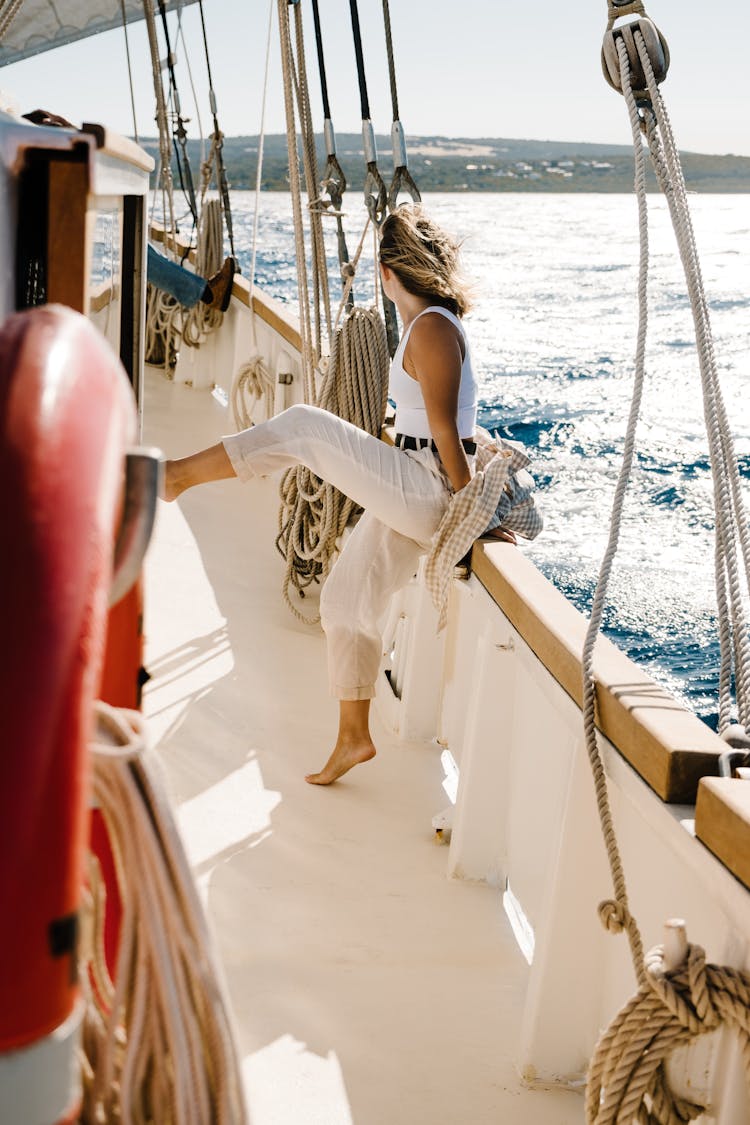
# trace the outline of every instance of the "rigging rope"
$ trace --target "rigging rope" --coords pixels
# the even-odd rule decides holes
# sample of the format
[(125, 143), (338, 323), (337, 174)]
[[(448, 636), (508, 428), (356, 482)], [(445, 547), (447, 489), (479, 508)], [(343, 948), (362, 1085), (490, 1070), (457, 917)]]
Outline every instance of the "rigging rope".
[[(300, 597), (313, 582), (324, 580), (330, 570), (339, 539), (351, 517), (358, 509), (354, 503), (303, 466), (297, 466), (284, 473), (281, 485), (282, 504), (279, 515), (279, 533), (276, 544), (286, 563), (283, 591), (284, 600), (297, 618), (309, 624), (319, 621), (319, 616), (307, 618), (290, 599), (292, 587)], [(344, 418), (375, 436), (380, 435), (387, 403), (389, 361), (386, 335), (381, 317), (376, 308), (364, 309), (355, 307), (335, 334), (329, 363), (317, 405)]]
[[(599, 574), (583, 653), (584, 734), (595, 783), (596, 799), (615, 891), (614, 900), (600, 904), (600, 917), (608, 930), (627, 930), (639, 991), (601, 1037), (589, 1069), (586, 1108), (588, 1125), (636, 1121), (649, 1125), (679, 1125), (703, 1113), (705, 1107), (675, 1097), (669, 1089), (664, 1061), (675, 1047), (718, 1025), (722, 1019), (739, 1030), (746, 1073), (750, 1083), (750, 974), (706, 965), (701, 947), (688, 945), (686, 959), (668, 971), (664, 968), (661, 946), (644, 958), (640, 931), (629, 909), (624, 875), (608, 799), (606, 778), (596, 738), (593, 654), (620, 529), (624, 496), (630, 473), (642, 391), (647, 317), (646, 290), (648, 256), (645, 173), (641, 133), (645, 132), (657, 178), (667, 200), (686, 277), (695, 327), (714, 486), (716, 517), (716, 577), (721, 641), (720, 730), (725, 730), (731, 719), (730, 679), (733, 666), (740, 721), (747, 725), (748, 642), (737, 563), (737, 537), (750, 593), (750, 535), (742, 503), (738, 468), (717, 374), (707, 308), (678, 153), (658, 84), (666, 74), (668, 51), (662, 36), (647, 19), (628, 25), (609, 38), (614, 22), (611, 5), (605, 48), (610, 82), (625, 95), (633, 135), (641, 249), (639, 276), (639, 321), (634, 387), (622, 465), (615, 493), (608, 544)], [(617, 75), (611, 73), (613, 43), (617, 60)], [(626, 6), (642, 13), (638, 3)]]
[(287, 138), (287, 147), (295, 238), (296, 269), (299, 307), (304, 400), (310, 404), (315, 399), (315, 371), (318, 357), (314, 356), (311, 336), (307, 264), (304, 239), (299, 168), (293, 95), (293, 78), (294, 62), (287, 0), (278, 0), (278, 12)]
[(112, 849), (123, 910), (115, 980), (110, 979), (103, 948), (103, 885), (95, 864), (91, 865), (88, 914), (80, 974), (87, 1002), (83, 1036), (84, 1096), (82, 1122), (122, 1121), (134, 1125), (235, 1125), (248, 1119), (226, 995), (218, 961), (190, 869), (158, 772), (145, 748), (144, 723), (139, 712), (123, 711), (98, 703), (96, 736), (92, 748), (94, 798), (101, 808)]
[(319, 358), (322, 354), (323, 347), (321, 328), (320, 307), (322, 302), (324, 311), (327, 337), (330, 342), (332, 331), (327, 261), (323, 234), (322, 211), (319, 201), (319, 177), (318, 173), (316, 139), (313, 125), (306, 71), (301, 4), (295, 4), (294, 9), (297, 64), (292, 56), (292, 71), (298, 108), (302, 141), (303, 163), (307, 193), (312, 249), (313, 300), (316, 328), (316, 351)]
[(152, 73), (156, 103), (156, 117), (159, 136), (159, 170), (157, 182), (160, 184), (162, 197), (162, 214), (164, 223), (172, 234), (176, 233), (169, 139), (169, 127), (162, 78), (154, 11), (153, 0), (145, 0), (143, 5), (152, 65)]
[(271, 40), (273, 20), (274, 0), (270, 0), (269, 9), (265, 64), (260, 126), (259, 130), (255, 193), (253, 234), (249, 283), (251, 299), (255, 283), (256, 261), (259, 218), (260, 192), (261, 193), (265, 135), (265, 122), (270, 56)]
[(121, 9), (126, 55), (128, 74), (135, 143), (139, 144), (139, 140), (135, 102), (133, 78), (127, 23), (125, 0), (121, 0)]
[(166, 48), (166, 58), (169, 77), (171, 95), (177, 124), (173, 137), (174, 148), (180, 182), (196, 226), (199, 220), (191, 167), (187, 151), (187, 135), (181, 111), (181, 106), (174, 64), (175, 58), (172, 50), (166, 10), (164, 0), (158, 0), (159, 9), (162, 22)]

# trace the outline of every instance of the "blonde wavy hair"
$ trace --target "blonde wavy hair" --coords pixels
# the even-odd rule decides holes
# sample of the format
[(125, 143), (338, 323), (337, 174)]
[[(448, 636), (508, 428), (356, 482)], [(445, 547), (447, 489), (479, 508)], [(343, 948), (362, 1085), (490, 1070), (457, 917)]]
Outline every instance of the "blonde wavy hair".
[(418, 204), (405, 204), (400, 206), (386, 218), (381, 227), (379, 255), (382, 264), (395, 271), (406, 290), (413, 295), (427, 298), (461, 317), (472, 307), (471, 287), (462, 274), (460, 260), (460, 244), (436, 224)]

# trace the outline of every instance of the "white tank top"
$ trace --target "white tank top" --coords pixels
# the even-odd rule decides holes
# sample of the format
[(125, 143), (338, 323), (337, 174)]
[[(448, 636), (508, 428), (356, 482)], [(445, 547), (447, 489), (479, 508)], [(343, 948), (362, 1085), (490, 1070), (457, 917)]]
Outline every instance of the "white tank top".
[(458, 438), (473, 439), (475, 434), (477, 411), (477, 384), (472, 365), (469, 343), (461, 321), (455, 314), (441, 306), (429, 306), (414, 318), (405, 331), (391, 362), (389, 382), (389, 396), (396, 404), (395, 428), (398, 433), (420, 438), (432, 438), (420, 383), (405, 370), (403, 364), (404, 353), (412, 327), (418, 318), (428, 312), (436, 312), (448, 318), (461, 331), (465, 348), (460, 377), (457, 418)]

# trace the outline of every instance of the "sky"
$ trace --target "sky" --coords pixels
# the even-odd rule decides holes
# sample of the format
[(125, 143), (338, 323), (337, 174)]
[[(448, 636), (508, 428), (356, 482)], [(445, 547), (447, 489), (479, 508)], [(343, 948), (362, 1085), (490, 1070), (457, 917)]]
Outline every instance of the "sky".
[[(607, 9), (605, 0), (589, 0), (566, 7), (529, 0), (389, 0), (401, 118), (406, 134), (458, 137), (496, 137), (631, 144), (625, 101), (605, 83), (599, 63)], [(646, 11), (666, 37), (671, 53), (671, 68), (662, 89), (679, 148), (687, 151), (750, 156), (750, 70), (746, 59), (750, 32), (750, 4), (745, 0), (717, 0), (711, 7), (697, 0), (646, 0)], [(94, 120), (128, 136), (134, 133), (123, 32), (115, 31), (0, 69), (0, 88), (24, 111), (42, 106), (77, 122)], [(203, 0), (220, 127), (227, 136), (259, 133), (269, 11), (273, 8), (274, 19), (265, 129), (269, 134), (285, 131), (275, 0)], [(332, 118), (336, 133), (360, 131), (361, 121), (348, 0), (319, 0)], [(178, 41), (177, 78), (190, 136), (210, 131), (211, 123), (198, 7), (194, 5), (182, 13), (183, 42)], [(381, 0), (359, 0), (371, 117), (377, 133), (389, 133), (392, 119)], [(139, 135), (155, 136), (152, 77), (144, 23), (129, 28)], [(322, 129), (322, 113), (310, 0), (303, 0), (308, 73), (315, 126)]]

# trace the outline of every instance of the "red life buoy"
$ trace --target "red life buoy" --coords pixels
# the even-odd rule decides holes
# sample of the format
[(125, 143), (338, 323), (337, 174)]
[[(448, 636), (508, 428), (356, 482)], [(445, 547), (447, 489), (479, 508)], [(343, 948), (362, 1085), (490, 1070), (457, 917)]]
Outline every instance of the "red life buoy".
[(125, 448), (135, 437), (136, 418), (131, 388), (119, 361), (86, 318), (59, 306), (45, 306), (9, 317), (0, 333), (0, 584), (3, 649), (0, 697), (4, 744), (0, 756), (0, 816), (4, 843), (0, 855), (0, 901), (3, 905), (0, 965), (0, 1051), (18, 1050), (38, 1041), (64, 1023), (77, 1003), (76, 940), (89, 819), (87, 747), (94, 699), (101, 671), (114, 533), (121, 496)]

